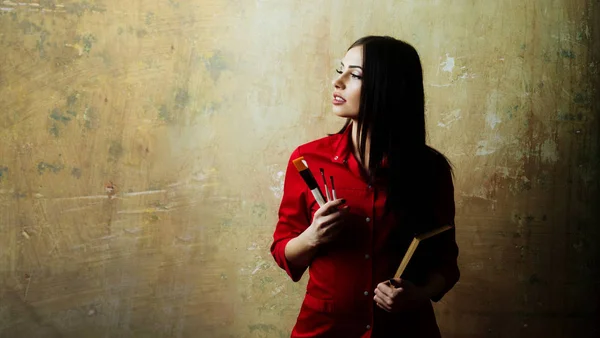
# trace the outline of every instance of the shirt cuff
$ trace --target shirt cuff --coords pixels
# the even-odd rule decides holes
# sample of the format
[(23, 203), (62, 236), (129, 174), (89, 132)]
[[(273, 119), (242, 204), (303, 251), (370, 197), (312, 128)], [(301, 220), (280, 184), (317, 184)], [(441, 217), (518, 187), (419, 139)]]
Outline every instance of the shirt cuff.
[(285, 255), (285, 248), (289, 241), (293, 238), (286, 238), (274, 244), (274, 249), (272, 250), (272, 254), (275, 260), (279, 267), (286, 271), (286, 272), (294, 282), (298, 282), (308, 267), (297, 267), (292, 265), (288, 260)]

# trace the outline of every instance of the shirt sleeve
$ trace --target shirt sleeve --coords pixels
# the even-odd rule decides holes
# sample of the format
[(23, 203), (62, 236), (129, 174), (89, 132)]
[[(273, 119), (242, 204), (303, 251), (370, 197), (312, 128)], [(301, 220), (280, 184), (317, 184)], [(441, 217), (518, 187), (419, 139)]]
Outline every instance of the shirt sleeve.
[(437, 272), (443, 276), (445, 280), (445, 285), (443, 290), (435, 296), (430, 299), (436, 303), (457, 283), (460, 277), (460, 273), (457, 262), (459, 250), (455, 238), (455, 210), (454, 189), (450, 167), (445, 163), (443, 163), (441, 172), (438, 177), (440, 179), (439, 184), (440, 189), (434, 201), (435, 209), (434, 213), (435, 221), (438, 226), (451, 225), (454, 227), (428, 240), (433, 240), (431, 243), (434, 248), (433, 263), (433, 272)]
[(275, 261), (291, 278), (294, 282), (298, 282), (308, 267), (297, 267), (290, 264), (285, 255), (285, 248), (288, 242), (302, 233), (310, 224), (310, 217), (308, 213), (307, 202), (307, 188), (302, 178), (291, 161), (301, 156), (297, 148), (291, 155), (287, 165), (284, 181), (284, 185), (283, 194), (278, 213), (278, 221), (273, 236), (273, 241), (270, 249)]

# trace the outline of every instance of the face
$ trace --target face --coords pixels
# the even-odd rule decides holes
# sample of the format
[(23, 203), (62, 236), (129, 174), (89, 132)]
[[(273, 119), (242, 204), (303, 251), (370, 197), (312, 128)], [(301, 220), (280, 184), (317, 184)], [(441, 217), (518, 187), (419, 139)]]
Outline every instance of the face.
[(337, 74), (332, 83), (334, 88), (333, 95), (333, 111), (337, 116), (345, 118), (358, 119), (363, 71), (363, 58), (362, 46), (358, 46), (350, 49), (342, 60), (338, 69), (336, 70)]

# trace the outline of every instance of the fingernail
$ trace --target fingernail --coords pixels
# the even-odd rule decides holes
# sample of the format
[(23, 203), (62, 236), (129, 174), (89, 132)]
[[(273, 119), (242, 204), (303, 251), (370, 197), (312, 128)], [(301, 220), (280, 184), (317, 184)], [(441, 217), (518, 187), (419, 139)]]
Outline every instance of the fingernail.
[(346, 200), (344, 199), (341, 200), (342, 203), (346, 203)]

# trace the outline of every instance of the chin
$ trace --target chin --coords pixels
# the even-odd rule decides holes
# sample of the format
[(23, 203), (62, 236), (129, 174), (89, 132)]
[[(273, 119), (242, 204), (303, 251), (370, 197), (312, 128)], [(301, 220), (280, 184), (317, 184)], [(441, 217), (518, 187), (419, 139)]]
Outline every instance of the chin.
[(355, 114), (345, 114), (335, 113), (335, 115), (341, 118), (345, 118), (356, 119), (357, 117), (357, 115)]
[(335, 109), (338, 107), (334, 107), (333, 109), (333, 113), (337, 116), (343, 118), (348, 118), (355, 119), (358, 117), (358, 113), (353, 113), (341, 110)]

